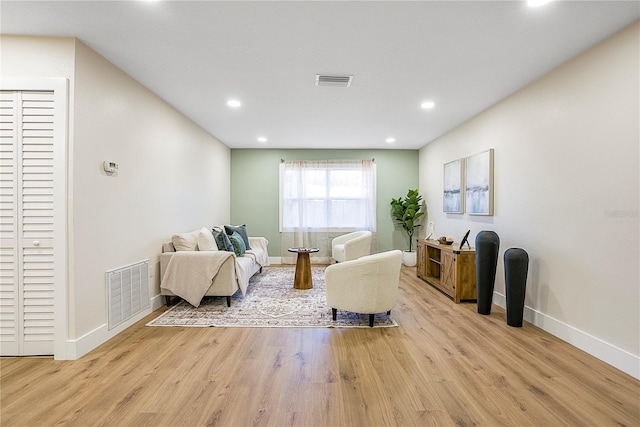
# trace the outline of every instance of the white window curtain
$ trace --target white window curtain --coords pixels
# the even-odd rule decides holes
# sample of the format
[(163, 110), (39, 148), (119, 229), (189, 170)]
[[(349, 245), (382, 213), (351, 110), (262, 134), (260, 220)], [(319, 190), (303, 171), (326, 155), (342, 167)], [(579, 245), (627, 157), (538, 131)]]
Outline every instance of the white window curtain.
[(312, 255), (314, 263), (329, 263), (331, 255), (331, 240), (339, 235), (358, 230), (368, 230), (375, 234), (376, 230), (376, 170), (373, 160), (361, 160), (287, 161), (281, 164), (280, 177), (280, 213), (281, 239), (281, 257), (283, 263), (295, 263), (295, 253), (288, 252), (288, 248), (297, 247), (318, 247), (320, 251)]

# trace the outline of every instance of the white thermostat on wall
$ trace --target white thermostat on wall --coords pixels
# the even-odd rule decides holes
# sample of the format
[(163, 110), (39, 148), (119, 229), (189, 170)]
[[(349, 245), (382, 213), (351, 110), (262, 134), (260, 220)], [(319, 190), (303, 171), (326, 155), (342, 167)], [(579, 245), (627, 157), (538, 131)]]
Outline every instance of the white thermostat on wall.
[(114, 162), (108, 161), (104, 161), (103, 164), (103, 168), (105, 172), (110, 173), (117, 173), (118, 169), (118, 164)]

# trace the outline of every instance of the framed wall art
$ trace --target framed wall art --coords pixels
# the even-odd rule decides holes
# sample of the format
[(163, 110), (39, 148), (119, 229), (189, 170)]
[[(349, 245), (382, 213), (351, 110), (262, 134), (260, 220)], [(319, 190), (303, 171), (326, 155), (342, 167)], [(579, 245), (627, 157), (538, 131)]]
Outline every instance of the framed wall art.
[(446, 213), (464, 213), (464, 199), (462, 196), (462, 188), (464, 168), (464, 159), (460, 159), (444, 164), (443, 198), (443, 211)]
[(494, 186), (493, 181), (494, 167), (493, 163), (494, 159), (494, 149), (488, 150), (466, 158), (465, 165), (465, 174), (466, 178), (465, 193), (465, 208), (467, 213), (474, 215), (493, 215)]

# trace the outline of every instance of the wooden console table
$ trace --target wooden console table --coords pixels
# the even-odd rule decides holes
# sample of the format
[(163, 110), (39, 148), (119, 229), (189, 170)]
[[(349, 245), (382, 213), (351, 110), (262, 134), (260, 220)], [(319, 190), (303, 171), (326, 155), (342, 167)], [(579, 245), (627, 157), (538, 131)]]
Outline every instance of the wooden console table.
[(457, 303), (464, 300), (477, 300), (476, 287), (475, 249), (461, 249), (458, 244), (449, 245), (441, 244), (436, 240), (418, 240), (417, 249), (417, 276), (449, 296)]

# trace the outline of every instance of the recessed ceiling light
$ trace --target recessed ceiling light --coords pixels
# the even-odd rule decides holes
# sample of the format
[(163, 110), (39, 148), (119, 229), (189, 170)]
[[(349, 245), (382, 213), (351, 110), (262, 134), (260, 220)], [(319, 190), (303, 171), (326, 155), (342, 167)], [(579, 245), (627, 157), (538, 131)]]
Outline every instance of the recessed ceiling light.
[(542, 6), (554, 0), (528, 0), (527, 3), (529, 7), (537, 7)]
[(435, 103), (431, 101), (426, 101), (422, 103), (421, 106), (422, 109), (430, 109), (434, 107), (435, 105)]
[(237, 108), (241, 106), (241, 102), (240, 101), (235, 99), (230, 99), (232, 100), (228, 100), (227, 103), (228, 106), (233, 108)]
[(389, 143), (393, 143), (397, 140), (393, 137), (388, 137), (387, 139), (386, 137), (386, 142)]
[(258, 142), (264, 143), (268, 141), (269, 140), (265, 137), (261, 137), (263, 136), (257, 138)]

